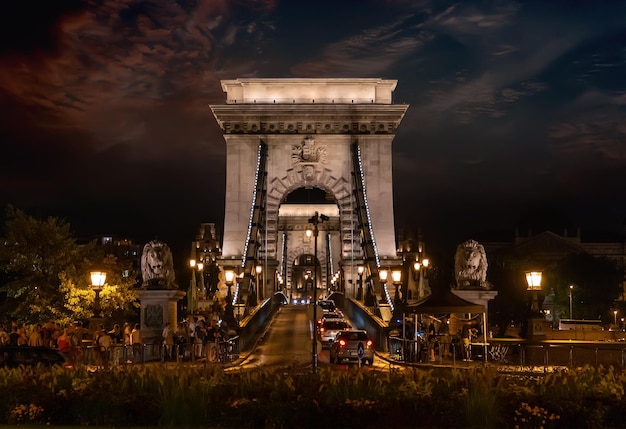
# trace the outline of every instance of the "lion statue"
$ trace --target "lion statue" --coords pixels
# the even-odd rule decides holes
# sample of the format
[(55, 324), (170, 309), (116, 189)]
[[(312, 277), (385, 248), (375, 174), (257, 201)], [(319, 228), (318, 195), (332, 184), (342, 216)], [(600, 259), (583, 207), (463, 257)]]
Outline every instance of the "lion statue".
[(141, 259), (141, 268), (143, 281), (142, 288), (147, 289), (171, 289), (176, 287), (174, 283), (174, 274), (172, 254), (168, 245), (160, 241), (154, 240), (146, 244), (144, 247)]
[(483, 246), (474, 240), (468, 240), (463, 243), (459, 244), (455, 255), (455, 269), (456, 289), (491, 289), (490, 285), (486, 280), (486, 274), (488, 265), (485, 251)]

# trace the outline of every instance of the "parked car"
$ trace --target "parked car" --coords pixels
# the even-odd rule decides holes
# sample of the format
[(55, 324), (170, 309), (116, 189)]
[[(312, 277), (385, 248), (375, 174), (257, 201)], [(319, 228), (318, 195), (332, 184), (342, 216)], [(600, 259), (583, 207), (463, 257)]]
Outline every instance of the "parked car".
[(319, 334), (321, 343), (322, 341), (322, 346), (325, 346), (331, 344), (335, 338), (338, 332), (351, 328), (351, 325), (347, 321), (343, 320), (327, 320), (322, 322), (319, 328)]
[(359, 350), (362, 346), (363, 353), (362, 358), (363, 362), (372, 365), (374, 360), (374, 345), (372, 341), (365, 330), (351, 330), (339, 331), (330, 346), (330, 363), (335, 363), (339, 364), (346, 360), (359, 360)]
[(13, 346), (0, 347), (0, 367), (8, 367), (13, 368), (21, 366), (19, 365), (30, 366), (42, 365), (45, 366), (51, 366), (58, 365), (66, 367), (71, 366), (65, 355), (56, 349), (44, 347)]

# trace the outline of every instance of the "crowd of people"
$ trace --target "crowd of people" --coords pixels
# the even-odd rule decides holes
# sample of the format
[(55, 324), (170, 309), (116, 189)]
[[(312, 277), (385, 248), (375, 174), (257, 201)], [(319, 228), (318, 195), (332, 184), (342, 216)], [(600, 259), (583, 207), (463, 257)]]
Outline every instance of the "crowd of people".
[[(79, 320), (65, 327), (57, 322), (49, 321), (44, 323), (30, 324), (24, 324), (12, 321), (9, 326), (0, 323), (0, 346), (9, 346), (18, 347), (23, 346), (56, 348), (72, 362), (77, 362), (82, 359), (86, 350), (91, 347), (96, 353), (96, 360), (101, 364), (107, 364), (112, 357), (115, 363), (119, 363), (123, 356), (132, 361), (133, 349), (139, 351), (142, 342), (139, 324), (127, 322), (122, 330), (119, 324), (114, 324), (110, 330), (106, 330), (103, 324), (98, 324), (94, 330), (87, 329)], [(120, 350), (127, 347), (131, 349), (130, 353)], [(112, 349), (117, 349), (112, 353)]]
[(419, 322), (416, 328), (411, 321), (405, 327), (404, 338), (399, 330), (392, 331), (390, 339), (395, 339), (396, 346), (390, 346), (391, 350), (395, 349), (397, 354), (401, 355), (403, 359), (408, 361), (431, 362), (437, 361), (441, 358), (452, 358), (453, 355), (466, 361), (471, 360), (471, 344), (476, 341), (480, 333), (473, 322), (467, 321), (462, 324), (454, 334), (450, 330), (450, 320), (447, 316), (440, 320), (430, 316), (425, 323)]
[[(51, 321), (40, 324), (22, 324), (14, 321), (7, 325), (0, 323), (0, 346), (30, 346), (56, 348), (67, 357), (70, 362), (82, 362), (88, 352), (88, 359), (98, 365), (107, 366), (111, 364), (142, 362), (145, 346), (139, 324), (127, 322), (122, 325), (114, 323), (108, 330), (102, 322), (88, 330), (79, 320), (67, 326)], [(233, 333), (225, 322), (220, 323), (219, 318), (197, 315), (185, 318), (176, 326), (166, 323), (162, 332), (161, 348), (164, 360), (198, 360), (215, 361), (222, 360), (228, 348), (228, 341)]]
[(190, 316), (180, 322), (176, 328), (172, 328), (168, 322), (163, 330), (163, 342), (166, 359), (191, 359), (200, 360), (204, 359), (211, 362), (219, 361), (223, 359), (229, 345), (228, 341), (232, 334), (226, 322), (222, 321), (221, 324), (218, 319), (214, 317), (207, 319), (202, 316)]

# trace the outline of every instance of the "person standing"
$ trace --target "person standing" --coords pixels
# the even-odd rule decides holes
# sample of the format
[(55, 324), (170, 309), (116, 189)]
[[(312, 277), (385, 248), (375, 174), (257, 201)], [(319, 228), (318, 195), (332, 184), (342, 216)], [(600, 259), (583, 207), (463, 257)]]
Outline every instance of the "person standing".
[(218, 328), (217, 324), (217, 320), (211, 319), (210, 325), (207, 329), (206, 341), (207, 347), (207, 360), (211, 362), (215, 362), (218, 357), (219, 326)]
[(40, 324), (36, 324), (33, 328), (29, 336), (28, 335), (28, 340), (27, 345), (32, 347), (37, 346), (41, 347), (42, 345), (43, 347), (43, 339), (41, 333), (42, 327)]
[(111, 344), (113, 365), (119, 365), (122, 355), (121, 351), (124, 344), (124, 335), (121, 329), (119, 324), (114, 324), (113, 328), (107, 334), (111, 337)]
[(18, 343), (20, 336), (17, 325), (13, 326), (12, 325), (11, 332), (9, 335), (9, 345), (12, 346), (18, 346)]
[(8, 346), (10, 341), (10, 337), (8, 333), (6, 332), (4, 324), (0, 324), (0, 346)]
[(442, 353), (443, 357), (449, 357), (452, 355), (450, 350), (451, 346), (451, 339), (450, 334), (449, 319), (446, 317), (441, 324), (439, 328), (440, 347), (442, 348)]
[(194, 355), (196, 359), (200, 359), (204, 357), (205, 353), (205, 347), (206, 343), (207, 331), (204, 321), (205, 320), (201, 320), (196, 322), (195, 326), (194, 347)]
[(465, 323), (462, 328), (461, 332), (461, 336), (463, 349), (463, 360), (465, 361), (469, 361), (471, 352), (470, 349), (470, 336), (471, 336), (469, 324)]
[(132, 344), (131, 340), (132, 332), (132, 328), (130, 322), (125, 322), (123, 332), (124, 343), (123, 341), (126, 358), (126, 363), (132, 363), (133, 357)]
[(57, 347), (59, 351), (69, 358), (70, 356), (71, 346), (71, 342), (70, 338), (67, 334), (67, 330), (68, 329), (64, 328), (61, 334), (57, 339)]
[(195, 346), (196, 341), (195, 341), (197, 318), (193, 316), (189, 316), (188, 319), (188, 330), (189, 342), (191, 346), (191, 350), (190, 351), (192, 359), (195, 355), (196, 344)]
[(162, 332), (163, 345), (164, 359), (168, 360), (172, 359), (173, 355), (174, 344), (175, 334), (174, 330), (171, 327), (169, 321), (165, 326)]
[(133, 358), (133, 362), (137, 362), (143, 355), (143, 347), (141, 334), (140, 327), (138, 323), (136, 323), (133, 328), (131, 332), (131, 341)]
[(434, 318), (431, 318), (428, 328), (428, 332), (427, 337), (428, 345), (427, 343), (428, 351), (429, 361), (435, 361), (435, 352), (436, 334), (436, 330), (434, 320)]

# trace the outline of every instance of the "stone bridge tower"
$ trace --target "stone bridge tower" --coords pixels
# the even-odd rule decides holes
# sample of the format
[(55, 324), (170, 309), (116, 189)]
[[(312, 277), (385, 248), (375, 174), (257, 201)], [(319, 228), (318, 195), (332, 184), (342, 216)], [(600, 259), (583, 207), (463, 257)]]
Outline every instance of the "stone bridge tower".
[[(247, 79), (222, 80), (227, 104), (209, 106), (223, 132), (227, 150), (225, 214), (221, 266), (239, 269), (244, 274), (239, 293), (242, 297), (253, 291), (265, 298), (280, 289), (293, 296), (304, 293), (311, 294), (310, 273), (315, 270), (319, 295), (334, 291), (344, 292), (346, 297), (356, 297), (357, 266), (365, 265), (364, 281), (368, 279), (375, 293), (386, 295), (378, 283), (378, 268), (399, 263), (396, 251), (392, 180), (392, 139), (409, 105), (392, 104), (392, 94), (398, 81), (373, 78), (347, 79)], [(319, 190), (325, 197), (315, 201), (292, 203), (289, 196), (301, 189)], [(311, 239), (304, 234), (316, 212), (325, 215), (325, 221), (318, 224), (318, 248), (316, 253)], [(256, 265), (262, 265), (262, 278), (255, 274)], [(311, 260), (317, 253), (317, 261)]]

